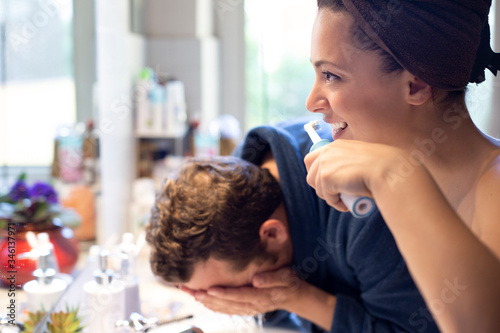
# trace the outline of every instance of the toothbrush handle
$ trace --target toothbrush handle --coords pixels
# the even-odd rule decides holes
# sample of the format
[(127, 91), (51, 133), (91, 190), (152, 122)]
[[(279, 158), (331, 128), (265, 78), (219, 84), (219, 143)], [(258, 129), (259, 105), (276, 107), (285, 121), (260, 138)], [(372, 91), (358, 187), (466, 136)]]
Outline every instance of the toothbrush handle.
[(375, 204), (372, 198), (364, 197), (357, 196), (341, 193), (340, 197), (351, 213), (357, 218), (362, 218), (368, 216), (373, 212), (375, 208)]
[[(367, 197), (363, 197), (357, 196), (341, 193), (340, 197), (343, 202), (347, 207), (354, 217), (358, 218), (362, 218), (370, 215), (375, 209), (375, 204), (373, 199)], [(322, 141), (317, 142), (310, 148), (310, 152), (327, 144), (331, 141), (324, 139), (320, 140)]]

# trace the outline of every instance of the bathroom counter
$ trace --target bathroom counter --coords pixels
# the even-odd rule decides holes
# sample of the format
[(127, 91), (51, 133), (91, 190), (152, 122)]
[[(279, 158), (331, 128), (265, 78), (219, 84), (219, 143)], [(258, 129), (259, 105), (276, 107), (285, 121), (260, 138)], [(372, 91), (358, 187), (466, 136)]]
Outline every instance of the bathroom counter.
[(259, 332), (266, 333), (296, 333), (301, 331), (288, 328), (273, 328), (265, 327), (260, 331), (257, 325), (255, 319), (251, 317), (231, 316), (213, 312), (207, 309), (200, 303), (195, 301), (194, 298), (176, 288), (167, 285), (153, 275), (150, 269), (149, 262), (149, 249), (146, 245), (140, 256), (138, 271), (141, 271), (140, 282), (141, 310), (146, 317), (151, 316), (157, 317), (166, 320), (172, 317), (177, 318), (193, 315), (193, 318), (175, 323), (162, 326), (148, 332), (159, 333), (177, 333), (190, 327), (195, 326), (201, 328), (204, 333), (255, 333)]
[[(140, 284), (139, 288), (141, 303), (141, 312), (144, 317), (149, 318), (154, 317), (162, 321), (177, 318), (192, 316), (191, 318), (153, 328), (147, 332), (160, 333), (179, 333), (193, 326), (199, 327), (205, 333), (255, 333), (259, 332), (266, 333), (296, 333), (301, 331), (293, 328), (267, 328), (259, 329), (253, 317), (230, 316), (210, 311), (197, 302), (189, 295), (173, 287), (167, 285), (153, 275), (149, 265), (149, 248), (146, 244), (142, 249), (137, 262), (137, 270)], [(90, 321), (95, 314), (96, 308), (91, 308), (86, 305), (83, 284), (93, 279), (93, 273), (97, 264), (87, 260), (87, 251), (83, 250), (81, 254), (73, 282), (60, 299), (53, 311), (64, 311), (67, 307), (74, 308), (78, 307), (80, 316), (84, 321)], [(22, 290), (16, 290), (16, 303), (19, 309), (16, 320), (22, 322), (28, 318), (25, 309), (26, 301), (26, 295)], [(8, 289), (4, 286), (0, 290), (2, 294), (0, 298), (2, 305), (8, 301), (7, 296)], [(101, 308), (105, 309), (107, 300), (103, 296)], [(84, 332), (93, 333), (84, 328)], [(3, 309), (0, 313), (4, 313)]]

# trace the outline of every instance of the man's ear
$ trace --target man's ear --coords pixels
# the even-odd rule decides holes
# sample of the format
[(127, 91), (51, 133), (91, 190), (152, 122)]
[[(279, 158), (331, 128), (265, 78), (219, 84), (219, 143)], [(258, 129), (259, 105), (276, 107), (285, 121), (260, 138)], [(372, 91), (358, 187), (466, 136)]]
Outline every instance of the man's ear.
[(432, 87), (407, 71), (406, 73), (408, 77), (407, 81), (408, 83), (407, 100), (409, 104), (414, 105), (421, 105), (428, 101), (432, 96)]
[(289, 238), (288, 230), (284, 223), (277, 219), (269, 219), (262, 224), (259, 231), (260, 240), (266, 245), (266, 251), (272, 252), (281, 250)]

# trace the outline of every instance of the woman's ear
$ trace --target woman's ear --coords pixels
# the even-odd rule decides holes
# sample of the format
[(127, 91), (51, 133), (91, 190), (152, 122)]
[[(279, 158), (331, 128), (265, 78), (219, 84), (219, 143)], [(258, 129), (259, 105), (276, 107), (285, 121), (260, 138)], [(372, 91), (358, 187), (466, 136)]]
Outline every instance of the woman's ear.
[(289, 238), (288, 229), (282, 221), (275, 219), (269, 219), (262, 224), (259, 231), (260, 241), (266, 245), (266, 251), (272, 252), (281, 250)]
[(421, 105), (428, 101), (432, 96), (432, 87), (418, 78), (414, 76), (407, 72), (409, 77), (407, 83), (408, 81), (408, 87), (407, 100), (409, 104), (414, 105)]

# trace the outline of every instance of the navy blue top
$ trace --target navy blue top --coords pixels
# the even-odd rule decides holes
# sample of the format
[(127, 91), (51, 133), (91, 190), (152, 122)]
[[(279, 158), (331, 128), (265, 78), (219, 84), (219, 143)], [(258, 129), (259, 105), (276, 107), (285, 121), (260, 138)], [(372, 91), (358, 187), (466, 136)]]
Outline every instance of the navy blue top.
[[(271, 150), (277, 164), (293, 246), (293, 260), (292, 267), (300, 278), (336, 296), (337, 300), (331, 332), (438, 332), (437, 327), (429, 312), (408, 271), (404, 260), (400, 254), (393, 238), (378, 210), (366, 218), (358, 219), (348, 213), (342, 213), (327, 205), (306, 182), (306, 170), (303, 159), (313, 144), (302, 127), (309, 119), (299, 119), (276, 126), (263, 126), (251, 130), (234, 154), (250, 162), (260, 165), (265, 154)], [(309, 332), (325, 332), (312, 324), (301, 319), (303, 327)], [(321, 137), (331, 139), (331, 127), (327, 125), (317, 132)]]

